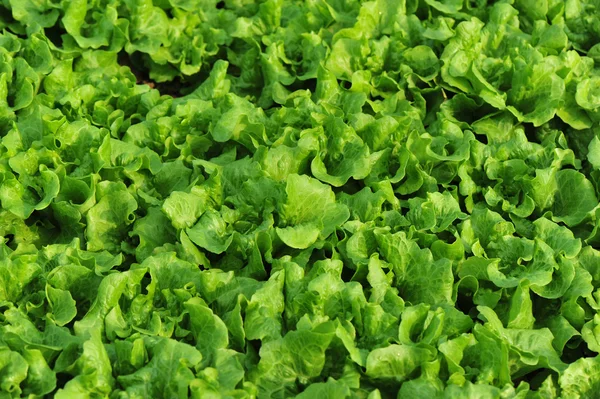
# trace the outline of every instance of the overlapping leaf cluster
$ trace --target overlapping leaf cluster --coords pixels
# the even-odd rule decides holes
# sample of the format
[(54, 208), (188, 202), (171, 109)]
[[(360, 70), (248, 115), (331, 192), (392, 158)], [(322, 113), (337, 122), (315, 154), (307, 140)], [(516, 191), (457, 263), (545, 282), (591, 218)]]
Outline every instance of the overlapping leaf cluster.
[[(600, 271), (598, 193), (600, 181), (600, 46), (600, 2), (593, 0), (492, 1), (432, 0), (265, 0), (0, 0), (0, 358), (0, 397), (115, 398), (396, 398), (595, 398), (600, 390)], [(139, 80), (158, 82), (157, 90)]]

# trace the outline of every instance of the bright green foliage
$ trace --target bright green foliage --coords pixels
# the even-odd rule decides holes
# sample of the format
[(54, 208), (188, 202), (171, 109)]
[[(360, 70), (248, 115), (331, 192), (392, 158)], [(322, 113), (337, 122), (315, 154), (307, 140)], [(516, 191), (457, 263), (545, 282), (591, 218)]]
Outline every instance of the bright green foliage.
[(600, 0), (0, 0), (0, 398), (223, 398), (474, 399), (599, 398), (600, 389)]

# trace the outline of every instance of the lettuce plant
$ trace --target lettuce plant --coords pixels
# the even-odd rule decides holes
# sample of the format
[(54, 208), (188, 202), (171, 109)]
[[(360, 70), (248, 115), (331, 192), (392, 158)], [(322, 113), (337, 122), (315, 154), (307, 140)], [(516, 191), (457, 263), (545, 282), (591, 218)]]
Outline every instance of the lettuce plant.
[(597, 398), (600, 394), (600, 68), (600, 2), (596, 0), (371, 0), (0, 0), (0, 398), (369, 398), (521, 398)]

